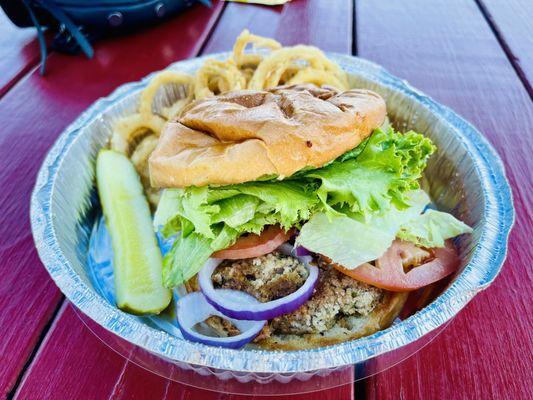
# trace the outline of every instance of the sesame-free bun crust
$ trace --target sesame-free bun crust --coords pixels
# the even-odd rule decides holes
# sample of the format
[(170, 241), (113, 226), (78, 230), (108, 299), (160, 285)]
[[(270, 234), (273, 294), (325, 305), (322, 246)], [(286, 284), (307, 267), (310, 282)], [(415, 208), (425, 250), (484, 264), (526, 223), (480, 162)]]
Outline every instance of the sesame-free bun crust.
[(379, 95), (368, 90), (354, 89), (341, 93), (330, 87), (319, 88), (310, 84), (275, 88), (269, 91), (239, 90), (195, 102), (186, 107), (179, 119), (166, 124), (156, 148), (149, 159), (150, 175), (152, 186), (166, 188), (196, 186), (237, 184), (272, 175), (287, 177), (307, 166), (320, 167), (356, 146), (384, 121), (386, 114), (385, 102)]
[(385, 292), (384, 298), (369, 315), (357, 317), (353, 316), (345, 318), (342, 324), (338, 323), (322, 334), (317, 333), (298, 335), (279, 335), (275, 334), (254, 344), (261, 348), (273, 350), (302, 350), (332, 345), (367, 336), (390, 326), (402, 309), (408, 297), (408, 293), (403, 293)]

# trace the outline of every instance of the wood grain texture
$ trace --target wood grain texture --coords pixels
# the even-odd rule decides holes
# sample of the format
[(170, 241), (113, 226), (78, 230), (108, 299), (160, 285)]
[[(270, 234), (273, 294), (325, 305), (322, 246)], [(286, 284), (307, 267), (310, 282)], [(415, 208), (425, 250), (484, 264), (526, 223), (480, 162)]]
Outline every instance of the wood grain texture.
[(324, 50), (343, 53), (351, 53), (352, 39), (353, 6), (351, 0), (335, 0), (335, 7), (331, 7), (331, 0), (294, 0), (282, 6), (274, 7), (255, 6), (236, 3), (229, 3), (211, 39), (205, 49), (205, 53), (227, 50), (231, 50), (234, 40), (243, 29), (249, 29), (252, 33), (272, 37), (279, 41), (284, 45), (307, 44), (317, 46)]
[(502, 45), (530, 94), (533, 100), (533, 1), (529, 0), (509, 0), (505, 1), (497, 0), (477, 0), (482, 10), (485, 14), (499, 38)]
[(97, 44), (94, 60), (55, 54), (50, 55), (47, 76), (42, 77), (35, 71), (8, 92), (0, 101), (0, 120), (2, 124), (0, 135), (0, 158), (2, 165), (0, 172), (0, 184), (2, 188), (0, 199), (0, 259), (2, 263), (2, 278), (0, 282), (0, 324), (2, 331), (0, 344), (0, 399), (10, 392), (41, 334), (61, 299), (61, 295), (40, 262), (33, 244), (28, 214), (30, 195), (37, 172), (46, 152), (63, 129), (84, 109), (99, 97), (107, 94), (117, 86), (127, 81), (136, 80), (152, 71), (160, 69), (173, 61), (196, 55), (222, 9), (222, 4), (218, 3), (211, 9), (199, 6), (164, 24), (129, 37), (110, 40)]
[(476, 125), (491, 141), (504, 161), (513, 190), (516, 213), (516, 223), (511, 235), (508, 257), (501, 274), (491, 287), (477, 296), (433, 343), (403, 363), (367, 381), (367, 394), (370, 399), (425, 398), (482, 399), (531, 399), (533, 324), (533, 312), (531, 290), (533, 272), (530, 268), (532, 253), (531, 238), (533, 234), (531, 180), (533, 145), (533, 104), (486, 21), (475, 3), (465, 0), (432, 1), (430, 8), (425, 0), (402, 1), (398, 0), (367, 1), (356, 2), (357, 32), (359, 55), (382, 64), (387, 69), (458, 112)]
[[(249, 399), (244, 396), (224, 396), (219, 393), (202, 391), (167, 381), (125, 361), (122, 366), (115, 358), (108, 354), (111, 351), (103, 346), (98, 347), (96, 339), (76, 319), (74, 314), (66, 309), (54, 325), (46, 339), (45, 344), (31, 365), (17, 394), (17, 398), (32, 398), (44, 394), (51, 398), (111, 398), (116, 399), (145, 398), (164, 398)], [(69, 88), (67, 83), (72, 81), (82, 73), (92, 75), (82, 60), (63, 58), (70, 76), (56, 76), (54, 84), (42, 89), (46, 97), (46, 101), (55, 104), (53, 112), (59, 112), (61, 105), (69, 107), (64, 118), (59, 118), (60, 124), (65, 124), (85, 106), (97, 92), (109, 91), (120, 82), (105, 76), (99, 82), (100, 88), (87, 89), (96, 93), (80, 94), (77, 99), (73, 99), (73, 90), (80, 90), (81, 83), (76, 83), (74, 88)], [(122, 53), (121, 41), (117, 41), (117, 47), (109, 48), (105, 52), (97, 48), (96, 60), (104, 61), (110, 59), (114, 68), (106, 71), (114, 74), (116, 69), (125, 69), (138, 58)], [(227, 30), (235, 29), (234, 19), (223, 18), (207, 47), (213, 51), (230, 50), (216, 43), (220, 37), (227, 37), (226, 41), (218, 43), (231, 44), (241, 28), (234, 34), (228, 34)], [(269, 26), (272, 10), (261, 7), (248, 6), (249, 14), (258, 26)], [(349, 385), (319, 393), (317, 398), (336, 399), (353, 399), (353, 387)], [(129, 40), (136, 43), (136, 52), (131, 49), (126, 50), (136, 54), (155, 38), (144, 38), (145, 33)], [(97, 388), (92, 388), (92, 383), (105, 379), (95, 366), (102, 362), (111, 363), (106, 368), (106, 382)], [(174, 60), (163, 61), (163, 65), (153, 65), (146, 61), (154, 58), (148, 55), (138, 62), (148, 71), (157, 69)], [(140, 68), (132, 68), (132, 76), (120, 78), (127, 80), (139, 79)], [(40, 86), (38, 81), (32, 81), (27, 90), (33, 93)], [(297, 12), (305, 12), (304, 2), (295, 2)], [(72, 364), (78, 366), (79, 371), (71, 373), (69, 368)], [(49, 65), (52, 72), (57, 65), (52, 58)], [(351, 44), (351, 31), (347, 30), (345, 37)], [(44, 104), (38, 104), (38, 108), (50, 109)], [(88, 349), (77, 352), (78, 345)], [(313, 394), (295, 398), (313, 398)], [(92, 64), (91, 69), (101, 68)], [(161, 58), (156, 58), (154, 62), (161, 62)], [(170, 37), (167, 32), (161, 37)], [(57, 370), (53, 375), (49, 370)], [(54, 127), (59, 132), (61, 127)], [(351, 13), (346, 16), (351, 18)]]
[[(100, 399), (127, 400), (191, 400), (195, 399), (210, 400), (251, 400), (251, 396), (230, 395), (188, 387), (153, 374), (130, 362), (110, 349), (86, 327), (76, 314), (72, 306), (65, 303), (44, 342), (35, 360), (24, 376), (22, 383), (15, 395), (14, 399), (74, 399), (83, 400)], [(284, 399), (307, 400), (315, 398), (323, 400), (343, 400), (352, 398), (352, 386), (348, 385), (343, 387), (311, 394), (275, 397), (267, 396), (259, 397), (264, 400)]]
[[(112, 351), (85, 327), (72, 308), (65, 302), (36, 356), (35, 360), (27, 371), (15, 395), (15, 399), (103, 399), (108, 398), (115, 388), (116, 379), (108, 379), (112, 377), (120, 376), (125, 368), (125, 359), (120, 355)], [(92, 379), (88, 380), (89, 375)]]
[(220, 19), (204, 49), (204, 54), (207, 54), (222, 51), (230, 51), (236, 38), (241, 32), (245, 28), (249, 29), (252, 33), (264, 36), (274, 37), (282, 13), (285, 7), (283, 6), (270, 7), (258, 5), (251, 5), (240, 3), (228, 3)]
[(39, 48), (34, 29), (30, 28), (21, 29), (12, 24), (0, 8), (0, 98), (23, 76), (29, 71), (39, 62)]

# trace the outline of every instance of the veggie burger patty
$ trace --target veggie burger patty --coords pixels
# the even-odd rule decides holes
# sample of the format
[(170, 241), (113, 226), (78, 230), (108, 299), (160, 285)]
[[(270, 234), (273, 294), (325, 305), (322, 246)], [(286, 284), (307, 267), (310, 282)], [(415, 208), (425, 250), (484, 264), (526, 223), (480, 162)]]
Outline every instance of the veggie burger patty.
[[(319, 263), (319, 278), (312, 297), (301, 307), (292, 313), (282, 315), (269, 321), (256, 340), (261, 340), (273, 334), (292, 334), (321, 333), (326, 331), (338, 322), (350, 316), (364, 316), (369, 314), (382, 299), (384, 291), (375, 287), (354, 280), (323, 263)], [(278, 252), (274, 252), (260, 257), (235, 261), (229, 260), (222, 263), (215, 271), (212, 277), (215, 287), (243, 291), (253, 296), (262, 302), (274, 300), (285, 296), (297, 290), (307, 278), (308, 272), (304, 265), (296, 258), (284, 255)], [(226, 335), (234, 335), (239, 332), (216, 317), (210, 319), (210, 325), (218, 331), (223, 330)]]

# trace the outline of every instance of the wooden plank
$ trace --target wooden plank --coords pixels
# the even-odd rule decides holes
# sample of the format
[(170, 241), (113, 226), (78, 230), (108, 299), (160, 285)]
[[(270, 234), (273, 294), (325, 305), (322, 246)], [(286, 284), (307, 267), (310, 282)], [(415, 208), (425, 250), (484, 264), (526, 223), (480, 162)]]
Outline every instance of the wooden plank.
[(117, 86), (125, 82), (138, 79), (152, 71), (161, 69), (171, 62), (196, 55), (222, 10), (223, 4), (218, 1), (211, 10), (200, 5), (165, 23), (131, 36), (104, 41), (96, 45), (95, 60), (56, 54), (52, 54), (49, 59), (47, 76), (43, 78), (36, 71), (10, 90), (0, 101), (0, 119), (2, 126), (0, 137), (0, 182), (2, 189), (0, 223), (0, 256), (3, 273), (0, 285), (0, 324), (3, 330), (0, 339), (0, 399), (10, 392), (47, 323), (61, 299), (61, 295), (38, 260), (29, 226), (28, 205), (36, 174), (45, 154), (60, 132), (84, 109), (99, 97), (107, 94)]
[[(213, 400), (217, 399), (240, 400), (249, 400), (253, 397), (238, 395), (223, 395), (220, 391), (216, 392), (198, 389), (177, 383), (147, 371), (114, 352), (86, 327), (76, 314), (72, 306), (63, 306), (58, 316), (30, 368), (25, 375), (20, 387), (15, 394), (14, 399), (88, 399), (141, 400), (160, 399), (164, 400), (189, 399)], [(350, 385), (321, 392), (320, 399), (327, 400), (341, 400), (351, 398), (353, 388)], [(307, 400), (310, 396), (306, 394), (289, 397), (294, 400)], [(286, 396), (277, 397), (265, 396), (260, 398), (266, 400), (290, 398)]]
[(531, 294), (532, 273), (529, 264), (532, 254), (531, 238), (533, 234), (531, 189), (533, 108), (527, 93), (476, 4), (466, 0), (433, 1), (430, 8), (425, 0), (377, 0), (356, 2), (356, 20), (359, 55), (377, 62), (443, 103), (450, 106), (471, 121), (488, 137), (504, 160), (513, 190), (517, 219), (511, 236), (508, 258), (501, 275), (491, 287), (476, 297), (455, 319), (448, 329), (431, 344), (403, 363), (367, 381), (367, 394), (370, 399), (423, 398), (447, 398), (460, 399), (483, 398), (506, 399), (531, 398), (532, 360), (530, 349), (533, 338), (531, 331), (533, 312)]
[[(334, 51), (344, 53), (351, 53), (352, 47), (353, 19), (353, 6), (352, 1), (344, 0), (335, 2), (334, 6), (328, 0), (294, 0), (281, 7), (270, 8), (234, 3), (228, 5), (205, 49), (206, 53), (231, 50), (234, 40), (243, 29), (248, 29), (253, 33), (274, 38), (285, 45), (306, 44), (315, 45), (326, 51)], [(309, 400), (329, 397), (338, 399), (353, 398), (353, 389), (352, 385), (310, 394), (305, 395)]]
[[(62, 317), (50, 332), (45, 345), (30, 367), (18, 392), (17, 398), (29, 398), (42, 392), (42, 387), (45, 383), (50, 386), (46, 393), (55, 398), (84, 396), (90, 398), (152, 398), (156, 397), (171, 398), (222, 398), (221, 394), (186, 387), (176, 383), (171, 383), (145, 371), (135, 365), (124, 362), (124, 368), (115, 368), (109, 373), (108, 380), (114, 382), (111, 392), (107, 381), (102, 393), (96, 388), (93, 397), (92, 384), (103, 378), (98, 376), (92, 365), (99, 362), (110, 350), (98, 347), (95, 343), (85, 345), (91, 350), (79, 357), (74, 349), (90, 340), (86, 336), (92, 334), (80, 332), (80, 323), (76, 324), (71, 317)], [(206, 48), (216, 51), (229, 49), (236, 35), (240, 32), (241, 28), (225, 42), (225, 47), (214, 44), (219, 34), (223, 34), (225, 30), (234, 28), (233, 23), (238, 16), (222, 19), (226, 29), (217, 29)], [(353, 387), (349, 385), (323, 392), (315, 398), (348, 399), (353, 398)], [(247, 6), (247, 11), (251, 15), (255, 15), (254, 26), (268, 26), (271, 22), (270, 18), (258, 17), (256, 15), (271, 16), (271, 10), (259, 7)], [(69, 369), (62, 366), (75, 365), (83, 371), (76, 375), (75, 384), (71, 383)], [(86, 100), (77, 101), (69, 100), (69, 106), (77, 110), (85, 106)], [(79, 75), (80, 66), (74, 61), (74, 65), (69, 64), (69, 69), (76, 70), (72, 72), (70, 78)], [(59, 368), (62, 372), (52, 377), (47, 375), (46, 370)], [(110, 58), (116, 59), (117, 48), (108, 52)], [(63, 332), (70, 332), (68, 343), (64, 343), (64, 336)], [(59, 358), (57, 347), (62, 347), (63, 360)], [(351, 31), (346, 31), (344, 37), (349, 39)], [(242, 399), (251, 397), (235, 396), (229, 398)], [(76, 386), (65, 390), (65, 384)], [(60, 92), (61, 99), (69, 96)], [(302, 399), (314, 396), (295, 396)], [(132, 60), (126, 60), (123, 64), (128, 65)], [(294, 2), (301, 9), (302, 3)], [(62, 78), (61, 82), (68, 82), (67, 78)], [(117, 82), (111, 82), (108, 86), (114, 86)], [(351, 18), (351, 12), (346, 14)], [(137, 79), (138, 75), (130, 78)]]
[(533, 99), (533, 2), (530, 0), (508, 0), (503, 2), (496, 0), (477, 0), (481, 8), (499, 39), (502, 46), (530, 94)]
[(314, 45), (326, 51), (350, 54), (352, 50), (353, 30), (353, 2), (346, 0), (337, 0), (333, 3), (326, 0), (301, 0), (292, 2), (286, 6), (286, 12), (282, 13), (282, 17), (275, 36), (285, 45), (306, 44)]
[[(115, 380), (109, 378), (119, 376), (123, 373), (126, 362), (122, 356), (112, 351), (85, 327), (71, 306), (65, 302), (51, 328), (50, 333), (43, 342), (34, 362), (23, 379), (15, 395), (16, 399), (104, 399), (114, 392)], [(87, 376), (91, 376), (91, 380), (87, 380)]]
[(268, 7), (235, 3), (229, 3), (211, 39), (205, 49), (206, 53), (231, 50), (234, 40), (243, 29), (248, 29), (253, 33), (274, 38), (285, 45), (306, 44), (317, 46), (324, 50), (343, 53), (351, 53), (352, 45), (352, 24), (353, 8), (352, 1), (346, 0), (338, 0), (333, 7), (331, 1), (325, 0), (294, 0), (281, 7)]
[(0, 8), (0, 98), (23, 76), (28, 72), (39, 62), (39, 48), (34, 29), (30, 28), (21, 29), (14, 26)]
[[(230, 51), (236, 38), (244, 28), (249, 29), (252, 33), (270, 37), (274, 37), (276, 29), (278, 25), (284, 7), (280, 6), (272, 7), (239, 3), (228, 3), (214, 31), (206, 45), (203, 52), (206, 54), (223, 51)], [(263, 22), (268, 20), (268, 24)]]

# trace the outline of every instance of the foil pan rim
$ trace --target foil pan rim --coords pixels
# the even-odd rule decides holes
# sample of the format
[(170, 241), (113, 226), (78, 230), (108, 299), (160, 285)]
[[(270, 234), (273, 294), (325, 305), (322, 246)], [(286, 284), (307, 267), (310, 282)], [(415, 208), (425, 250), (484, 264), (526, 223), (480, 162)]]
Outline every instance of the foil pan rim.
[[(138, 320), (109, 304), (82, 280), (61, 251), (55, 232), (54, 222), (50, 209), (56, 174), (66, 152), (79, 136), (84, 127), (119, 100), (143, 88), (155, 72), (140, 81), (124, 84), (107, 97), (99, 99), (64, 130), (47, 155), (40, 169), (31, 199), (31, 223), (35, 244), (44, 265), (59, 288), (74, 305), (101, 326), (128, 341), (170, 361), (214, 368), (253, 373), (288, 373), (310, 371), (360, 363), (413, 342), (450, 320), (480, 291), (490, 285), (500, 271), (506, 255), (508, 235), (514, 222), (514, 212), (511, 189), (505, 175), (503, 163), (490, 144), (476, 128), (447, 107), (443, 106), (376, 64), (360, 58), (333, 53), (327, 55), (346, 69), (399, 91), (419, 103), (444, 120), (475, 162), (476, 173), (480, 176), (486, 203), (484, 214), (486, 220), (497, 224), (497, 230), (488, 229), (485, 222), (480, 240), (485, 246), (477, 246), (470, 262), (449, 288), (427, 307), (400, 323), (362, 339), (317, 349), (294, 351), (234, 350), (217, 348), (186, 341), (142, 324)], [(220, 53), (171, 64), (167, 69), (179, 69), (184, 66), (197, 67), (208, 57), (227, 58), (230, 53)], [(473, 269), (484, 269), (483, 279), (479, 281)]]

